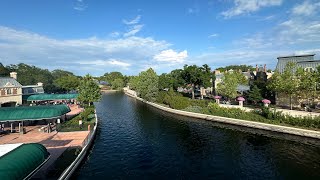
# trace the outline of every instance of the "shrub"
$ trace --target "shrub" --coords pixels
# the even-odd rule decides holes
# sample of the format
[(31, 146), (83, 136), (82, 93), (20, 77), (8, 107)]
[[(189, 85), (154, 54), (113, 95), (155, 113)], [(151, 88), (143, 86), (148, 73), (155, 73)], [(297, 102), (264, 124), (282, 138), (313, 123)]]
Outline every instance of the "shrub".
[(199, 113), (203, 113), (203, 108), (198, 106), (190, 106), (188, 107), (182, 110), (184, 110), (185, 111)]

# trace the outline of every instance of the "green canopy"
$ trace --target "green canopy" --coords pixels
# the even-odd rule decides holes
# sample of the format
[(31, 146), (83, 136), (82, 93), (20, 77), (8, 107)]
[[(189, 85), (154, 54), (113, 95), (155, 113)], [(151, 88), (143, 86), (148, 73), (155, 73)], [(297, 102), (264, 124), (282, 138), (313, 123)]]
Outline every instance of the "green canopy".
[(27, 101), (38, 101), (55, 100), (67, 100), (76, 99), (78, 96), (78, 94), (34, 94), (36, 95), (31, 95), (27, 97), (26, 98)]
[(7, 153), (0, 157), (0, 179), (3, 180), (10, 180), (23, 179), (31, 175), (49, 158), (49, 154), (47, 150), (43, 145), (35, 143), (31, 143), (29, 144), (23, 144), (20, 146)]
[(57, 118), (69, 112), (70, 112), (70, 108), (66, 105), (44, 105), (42, 106), (31, 106), (11, 107), (1, 107), (0, 110), (0, 121), (11, 121), (30, 120), (37, 120), (48, 119)]

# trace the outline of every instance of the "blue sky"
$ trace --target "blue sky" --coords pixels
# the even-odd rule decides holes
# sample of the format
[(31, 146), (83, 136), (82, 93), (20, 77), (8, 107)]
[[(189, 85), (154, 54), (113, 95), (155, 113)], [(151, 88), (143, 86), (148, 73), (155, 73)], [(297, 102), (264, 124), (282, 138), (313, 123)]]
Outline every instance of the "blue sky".
[(274, 69), (278, 56), (311, 53), (317, 53), (316, 59), (320, 59), (320, 0), (156, 0), (152, 1), (148, 0), (57, 0), (53, 1), (33, 0), (26, 1), (16, 0), (2, 0), (0, 4), (0, 62), (6, 65), (11, 64), (24, 63), (46, 68), (50, 70), (61, 69), (71, 71), (78, 75), (89, 73), (95, 76), (102, 76), (105, 72), (118, 71), (128, 75), (134, 75), (150, 67), (154, 68), (158, 74), (178, 68), (182, 68), (184, 64), (192, 64), (201, 65), (206, 63), (213, 69), (223, 66), (234, 64), (245, 64), (249, 65), (266, 64), (268, 68)]

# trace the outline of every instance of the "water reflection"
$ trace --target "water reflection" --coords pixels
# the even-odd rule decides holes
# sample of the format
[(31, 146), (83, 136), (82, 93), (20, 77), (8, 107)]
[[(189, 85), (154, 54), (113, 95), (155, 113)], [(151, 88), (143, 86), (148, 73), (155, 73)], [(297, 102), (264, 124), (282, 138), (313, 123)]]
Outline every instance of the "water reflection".
[(98, 115), (101, 119), (98, 135), (91, 155), (75, 177), (79, 179), (97, 178), (110, 179), (291, 179), (302, 178), (307, 179), (320, 178), (320, 147), (308, 139), (292, 141), (285, 140), (292, 137), (274, 133), (267, 133), (263, 131), (254, 131), (250, 129), (232, 126), (169, 114), (146, 105), (134, 99), (127, 97), (120, 93), (104, 95), (102, 100), (97, 106)]

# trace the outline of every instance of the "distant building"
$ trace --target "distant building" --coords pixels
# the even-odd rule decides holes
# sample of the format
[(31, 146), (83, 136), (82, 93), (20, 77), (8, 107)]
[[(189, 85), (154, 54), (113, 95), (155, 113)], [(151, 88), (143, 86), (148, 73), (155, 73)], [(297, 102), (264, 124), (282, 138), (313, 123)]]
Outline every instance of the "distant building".
[(276, 66), (276, 70), (280, 73), (283, 73), (286, 66), (288, 62), (292, 62), (297, 64), (298, 67), (302, 67), (305, 71), (315, 71), (316, 69), (316, 67), (320, 65), (320, 60), (314, 60), (314, 58), (315, 54), (306, 54), (304, 55), (285, 56), (278, 57), (278, 62)]
[[(297, 66), (302, 68), (306, 71), (310, 72), (312, 71), (316, 71), (318, 66), (320, 66), (320, 60), (314, 60), (314, 58), (315, 54), (306, 54), (304, 55), (286, 56), (282, 56), (277, 58), (278, 60), (277, 64), (276, 69), (279, 73), (283, 73), (286, 66), (288, 62), (291, 62), (296, 63)], [(276, 100), (276, 104), (282, 106), (289, 106), (290, 102), (290, 99), (288, 95), (284, 93), (278, 93), (277, 96)], [(295, 96), (291, 99), (291, 104), (292, 102), (293, 106), (300, 107), (301, 104), (309, 101), (310, 100), (306, 99), (301, 100)], [(315, 97), (315, 102), (319, 102), (319, 97)]]
[(23, 86), (17, 81), (17, 73), (15, 72), (11, 72), (9, 77), (0, 77), (0, 107), (9, 107), (23, 104), (23, 99), (26, 99), (29, 95), (44, 93), (43, 84), (41, 83), (37, 83), (37, 85), (33, 85)]
[(10, 77), (0, 77), (0, 106), (3, 107), (7, 107), (14, 106), (18, 104), (22, 105), (22, 85), (16, 80), (17, 76), (17, 73), (15, 72), (11, 72), (10, 75)]

